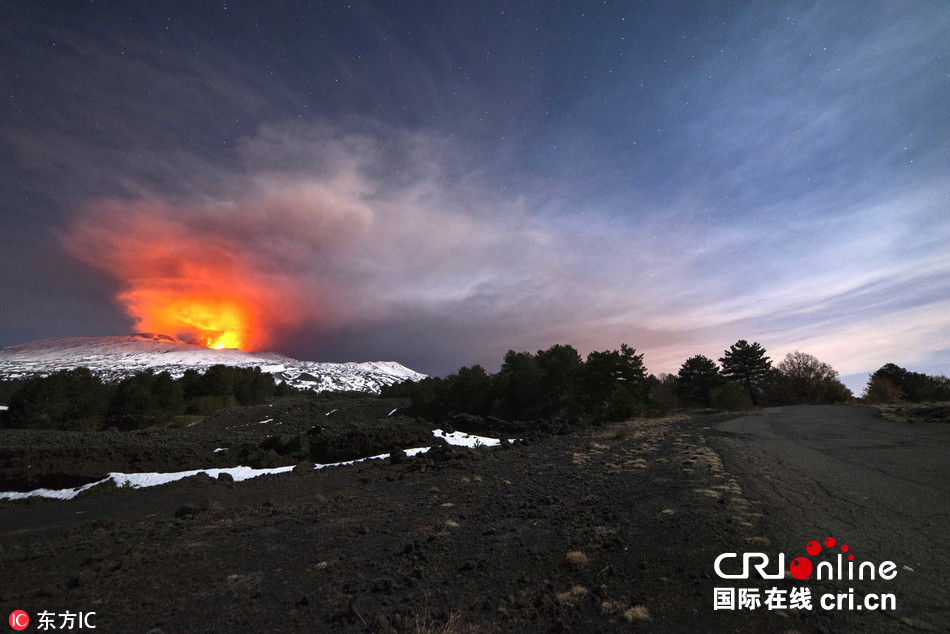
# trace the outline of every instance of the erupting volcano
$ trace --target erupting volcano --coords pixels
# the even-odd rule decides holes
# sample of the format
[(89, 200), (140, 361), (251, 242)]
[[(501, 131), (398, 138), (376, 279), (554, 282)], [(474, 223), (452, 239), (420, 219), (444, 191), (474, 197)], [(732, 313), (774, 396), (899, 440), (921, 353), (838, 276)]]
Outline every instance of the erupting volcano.
[(213, 349), (232, 348), (245, 349), (253, 339), (251, 310), (238, 298), (221, 295), (206, 295), (177, 297), (165, 302), (159, 302), (143, 308), (151, 314), (137, 322), (140, 329), (160, 331), (170, 330), (179, 335), (188, 333), (192, 341)]
[(207, 215), (177, 216), (162, 207), (143, 204), (121, 205), (113, 203), (85, 211), (65, 238), (66, 245), (79, 259), (114, 276), (122, 284), (116, 298), (132, 320), (136, 331), (164, 333), (214, 349), (233, 348), (260, 350), (269, 345), (277, 328), (298, 325), (307, 311), (299, 281), (283, 273), (280, 263), (256, 250), (236, 231), (207, 223)]
[[(135, 330), (146, 332), (168, 332), (179, 338), (214, 349), (231, 348), (255, 350), (268, 343), (269, 334), (262, 326), (262, 306), (266, 306), (268, 299), (263, 291), (227, 278), (220, 280), (210, 275), (202, 280), (186, 281), (158, 286), (142, 285), (119, 294), (118, 299), (135, 321)], [(219, 280), (224, 291), (214, 292), (205, 287), (218, 286)]]

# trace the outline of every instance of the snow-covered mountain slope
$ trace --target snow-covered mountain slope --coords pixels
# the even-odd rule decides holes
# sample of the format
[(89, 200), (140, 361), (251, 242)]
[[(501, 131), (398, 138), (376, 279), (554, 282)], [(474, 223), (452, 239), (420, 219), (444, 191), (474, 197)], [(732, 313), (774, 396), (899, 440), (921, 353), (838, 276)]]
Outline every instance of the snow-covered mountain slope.
[(426, 376), (395, 362), (327, 363), (301, 361), (276, 353), (249, 353), (236, 349), (211, 349), (163, 335), (145, 334), (109, 337), (81, 337), (38, 340), (0, 348), (0, 379), (10, 379), (85, 366), (105, 380), (118, 380), (136, 372), (150, 368), (157, 372), (166, 371), (177, 377), (189, 369), (203, 370), (217, 364), (239, 367), (258, 367), (293, 386), (321, 391), (351, 391), (379, 392), (381, 387), (406, 380), (420, 380)]

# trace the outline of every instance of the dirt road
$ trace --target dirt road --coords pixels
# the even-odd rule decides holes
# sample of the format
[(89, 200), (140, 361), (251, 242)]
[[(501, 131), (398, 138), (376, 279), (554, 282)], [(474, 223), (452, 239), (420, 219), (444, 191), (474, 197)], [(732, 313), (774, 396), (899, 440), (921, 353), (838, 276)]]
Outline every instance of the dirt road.
[(856, 561), (895, 562), (897, 575), (893, 580), (845, 580), (832, 583), (812, 581), (812, 588), (825, 587), (829, 592), (888, 593), (896, 595), (897, 609), (884, 611), (852, 610), (816, 611), (815, 617), (826, 619), (834, 631), (950, 631), (950, 425), (885, 421), (873, 408), (845, 406), (769, 408), (759, 415), (729, 420), (718, 425), (710, 443), (720, 452), (726, 469), (735, 475), (746, 494), (761, 503), (767, 533), (773, 538), (773, 545), (789, 559), (805, 555), (806, 543), (832, 536), (838, 541), (835, 547), (811, 558), (815, 564), (826, 559), (835, 562), (841, 545), (847, 543)]

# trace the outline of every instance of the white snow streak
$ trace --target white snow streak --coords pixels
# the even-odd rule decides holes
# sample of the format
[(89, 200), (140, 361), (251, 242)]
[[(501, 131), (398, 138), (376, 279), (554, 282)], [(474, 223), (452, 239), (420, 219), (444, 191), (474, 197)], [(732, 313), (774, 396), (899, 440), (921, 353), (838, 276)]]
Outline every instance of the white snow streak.
[[(56, 490), (42, 488), (26, 492), (0, 492), (0, 499), (14, 500), (32, 497), (42, 497), (66, 500), (72, 499), (82, 492), (95, 486), (111, 481), (118, 487), (144, 488), (165, 484), (204, 473), (213, 478), (217, 478), (223, 473), (229, 474), (236, 482), (265, 475), (284, 473), (294, 470), (294, 465), (282, 467), (257, 469), (245, 466), (225, 468), (199, 469), (166, 473), (110, 473), (104, 479), (78, 487)], [(437, 429), (432, 432), (435, 437), (442, 438), (450, 445), (470, 447), (500, 445), (499, 439), (469, 435), (462, 432), (445, 433), (443, 430)], [(370, 460), (388, 459), (390, 454), (386, 453), (365, 458), (327, 464), (315, 464), (315, 469), (339, 466), (346, 466)], [(430, 447), (420, 447), (404, 450), (409, 457), (429, 451)], [(226, 449), (221, 448), (213, 450), (217, 453)]]

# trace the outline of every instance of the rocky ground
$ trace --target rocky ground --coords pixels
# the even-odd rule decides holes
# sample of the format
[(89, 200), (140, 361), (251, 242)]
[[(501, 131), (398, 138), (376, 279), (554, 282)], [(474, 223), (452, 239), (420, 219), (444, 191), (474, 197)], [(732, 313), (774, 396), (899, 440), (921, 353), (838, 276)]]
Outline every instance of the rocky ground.
[(224, 409), (208, 417), (181, 416), (170, 425), (127, 432), (112, 430), (96, 433), (43, 430), (4, 430), (0, 447), (0, 482), (3, 490), (28, 491), (43, 487), (55, 489), (74, 486), (101, 479), (109, 472), (151, 472), (236, 466), (273, 467), (308, 460), (318, 463), (330, 463), (382, 453), (397, 445), (422, 446), (431, 443), (432, 425), (399, 415), (399, 410), (409, 403), (405, 400), (368, 397), (364, 394), (328, 394), (282, 398), (263, 405)]
[[(535, 434), (508, 447), (467, 449), (441, 446), (416, 457), (313, 470), (307, 462), (348, 451), (411, 446), (431, 431), (413, 419), (397, 419), (401, 432), (389, 437), (381, 431), (389, 411), (402, 405), (377, 399), (288, 399), (266, 407), (227, 411), (191, 427), (54, 438), (51, 432), (3, 432), (2, 474), (6, 483), (33, 484), (47, 478), (94, 478), (108, 471), (176, 470), (236, 464), (234, 454), (265, 463), (300, 464), (294, 472), (233, 483), (200, 476), (149, 489), (103, 489), (70, 501), (32, 499), (0, 503), (0, 604), (8, 612), (24, 609), (36, 623), (38, 613), (95, 612), (96, 632), (373, 631), (446, 632), (493, 631), (813, 631), (812, 614), (785, 610), (713, 611), (713, 588), (724, 583), (712, 570), (719, 553), (765, 547), (760, 513), (706, 442), (714, 416), (644, 420), (568, 433)], [(214, 453), (228, 439), (228, 451)]]

